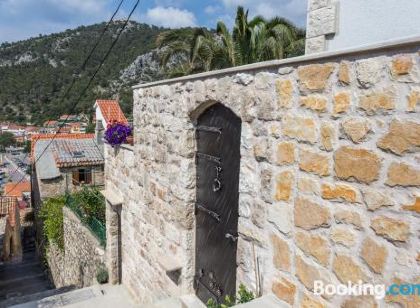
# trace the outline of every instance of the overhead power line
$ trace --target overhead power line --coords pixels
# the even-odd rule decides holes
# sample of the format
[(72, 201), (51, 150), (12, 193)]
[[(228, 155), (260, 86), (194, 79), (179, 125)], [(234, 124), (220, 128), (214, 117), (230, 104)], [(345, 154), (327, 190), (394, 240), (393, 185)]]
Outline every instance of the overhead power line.
[[(101, 61), (101, 62), (97, 68), (87, 84), (78, 97), (75, 103), (70, 111), (69, 115), (73, 113), (83, 97), (95, 78), (98, 73), (111, 53), (113, 49), (127, 25), (131, 17), (138, 5), (140, 1), (141, 0), (137, 0), (127, 19), (125, 21), (123, 26), (119, 31), (116, 38), (115, 38), (107, 52)], [(48, 144), (41, 153), (35, 161), (34, 164), (39, 161), (39, 160), (45, 153), (49, 147), (53, 142), (57, 136), (59, 132), (58, 130), (53, 136)]]
[[(69, 117), (75, 110), (77, 106), (80, 102), (85, 93), (92, 83), (94, 79), (102, 67), (104, 63), (111, 53), (112, 50), (116, 44), (138, 6), (141, 0), (137, 0), (124, 23), (122, 28), (118, 32), (117, 36), (106, 53), (101, 62), (90, 79), (88, 83), (79, 96), (75, 103), (72, 107), (64, 122), (60, 126), (57, 132), (53, 136), (48, 144), (41, 153), (36, 159), (33, 164), (37, 163), (51, 145), (61, 130), (65, 125)], [(116, 10), (107, 24), (102, 33), (89, 54), (87, 58), (82, 65), (83, 70), (91, 57), (93, 53), (99, 44), (106, 31), (109, 27), (120, 8), (124, 0), (122, 0), (119, 4)], [(23, 176), (16, 184), (11, 190), (12, 192), (16, 187), (16, 186), (24, 180), (26, 176)], [(73, 87), (75, 81), (75, 77), (72, 83), (69, 89)], [(70, 90), (66, 91), (66, 96), (69, 91)]]

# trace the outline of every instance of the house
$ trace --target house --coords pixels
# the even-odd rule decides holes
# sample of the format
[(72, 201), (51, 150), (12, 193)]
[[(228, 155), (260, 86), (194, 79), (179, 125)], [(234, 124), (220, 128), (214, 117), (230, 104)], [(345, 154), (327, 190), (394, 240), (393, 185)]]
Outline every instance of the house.
[(31, 183), (26, 181), (17, 183), (13, 182), (10, 182), (4, 185), (4, 196), (7, 197), (12, 197), (17, 198), (18, 201), (30, 201), (31, 195)]
[[(259, 63), (133, 86), (135, 129), (142, 132), (135, 136), (134, 148), (122, 147), (117, 151), (105, 144), (106, 169), (104, 194), (107, 201), (107, 259), (111, 283), (122, 283), (141, 304), (193, 293), (205, 303), (210, 299), (220, 304), (226, 295), (235, 296), (241, 283), (262, 298), (253, 307), (340, 307), (383, 306), (420, 307), (420, 296), (387, 295), (385, 299), (376, 296), (343, 296), (341, 292), (319, 296), (316, 285), (337, 288), (351, 284), (359, 287), (416, 285), (420, 276), (419, 247), (420, 168), (418, 147), (420, 143), (420, 37), (398, 40), (350, 49)], [(395, 1), (386, 11), (405, 3), (413, 12), (418, 1)], [(349, 1), (358, 4), (376, 3), (379, 11), (392, 1)], [(366, 34), (375, 33), (383, 22), (374, 27), (365, 27)], [(397, 18), (401, 25), (407, 24), (405, 13)], [(340, 19), (351, 18), (352, 11), (341, 13)], [(312, 0), (309, 7), (329, 2)]]
[(59, 126), (58, 121), (52, 120), (48, 120), (43, 123), (43, 127), (41, 127), (40, 132), (42, 134), (52, 134), (56, 132), (57, 132)]
[(25, 140), (26, 135), (25, 126), (19, 125), (12, 123), (3, 123), (1, 126), (1, 133), (3, 133), (7, 132), (13, 134), (15, 137), (16, 142), (21, 143), (23, 143)]
[(57, 130), (57, 133), (62, 134), (70, 134), (72, 129), (71, 124), (69, 123), (65, 123), (67, 124), (60, 124)]
[(67, 114), (60, 116), (58, 121), (61, 123), (71, 123), (79, 121), (79, 116), (77, 115), (65, 115)]
[(401, 39), (418, 36), (420, 35), (420, 20), (417, 15), (420, 11), (420, 1), (403, 0), (405, 1), (383, 0), (325, 0), (321, 1), (317, 0), (309, 0), (307, 19), (306, 36), (306, 54), (322, 52), (323, 51), (336, 51), (351, 48), (356, 48), (373, 44), (380, 44), (392, 40)]
[(100, 122), (103, 128), (106, 128), (108, 124), (113, 122), (117, 122), (125, 124), (128, 124), (128, 121), (123, 112), (117, 100), (96, 100), (94, 105), (95, 111), (95, 115), (96, 123)]
[(85, 185), (92, 186), (99, 186), (103, 185), (103, 177), (104, 159), (94, 138), (94, 134), (59, 134), (55, 136), (46, 134), (48, 135), (38, 135), (32, 139), (32, 161), (35, 170), (32, 176), (32, 186), (35, 193), (34, 202), (39, 202), (45, 198), (54, 196), (63, 195), (67, 192), (71, 192)]
[(74, 123), (69, 123), (70, 131), (70, 133), (75, 134), (81, 134), (86, 133), (87, 125), (86, 123), (82, 122), (72, 122)]
[(94, 106), (95, 110), (94, 119), (96, 124), (95, 131), (96, 140), (98, 144), (103, 145), (103, 137), (105, 130), (110, 123), (118, 122), (124, 124), (129, 125), (128, 121), (117, 100), (96, 100)]
[(26, 140), (30, 140), (29, 141), (33, 138), (31, 137), (40, 133), (40, 128), (36, 126), (29, 125), (25, 127), (25, 134)]

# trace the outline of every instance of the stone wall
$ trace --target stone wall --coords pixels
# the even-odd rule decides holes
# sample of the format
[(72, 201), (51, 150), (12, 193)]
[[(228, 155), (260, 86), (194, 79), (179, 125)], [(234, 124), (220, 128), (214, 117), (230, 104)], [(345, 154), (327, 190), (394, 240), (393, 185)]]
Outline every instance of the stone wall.
[(6, 222), (7, 216), (0, 216), (0, 251), (2, 251), (4, 234), (5, 234)]
[(41, 201), (46, 198), (63, 195), (68, 191), (69, 192), (77, 191), (82, 186), (78, 185), (74, 185), (72, 179), (72, 172), (81, 169), (91, 169), (92, 175), (92, 186), (100, 186), (104, 185), (104, 177), (103, 166), (94, 166), (90, 167), (66, 168), (60, 168), (61, 176), (57, 178), (48, 180), (42, 180), (37, 177), (37, 182), (39, 189)]
[(337, 31), (338, 19), (338, 15), (337, 0), (308, 0), (307, 15), (306, 38), (306, 44), (305, 53), (307, 54), (318, 53), (327, 50), (327, 40), (332, 38)]
[(47, 253), (47, 258), (51, 279), (56, 288), (67, 286), (75, 286), (79, 288), (90, 286), (96, 283), (96, 275), (99, 268), (105, 266), (105, 252), (98, 239), (83, 225), (78, 217), (69, 209), (65, 207), (63, 208), (64, 222), (64, 251), (60, 250), (56, 245), (50, 243)]
[[(358, 307), (362, 301), (373, 304), (374, 298), (317, 297), (313, 295), (313, 282), (318, 279), (335, 284), (360, 281), (390, 284), (395, 281), (414, 282), (420, 279), (420, 241), (418, 237), (420, 225), (420, 71), (419, 42), (356, 53), (299, 58), (223, 71), (137, 87), (134, 91), (134, 111), (135, 141), (133, 151), (106, 149), (106, 190), (111, 191), (123, 200), (121, 213), (122, 281), (140, 301), (193, 291), (194, 262), (195, 142), (193, 121), (207, 107), (217, 102), (225, 105), (242, 119), (241, 156), (239, 198), (239, 229), (237, 283), (243, 283), (255, 291), (256, 285), (253, 246), (258, 257), (264, 295), (272, 292), (290, 305), (306, 307)], [(181, 282), (177, 287), (165, 273), (167, 259), (182, 266)], [(410, 297), (391, 297), (385, 301), (406, 304)]]

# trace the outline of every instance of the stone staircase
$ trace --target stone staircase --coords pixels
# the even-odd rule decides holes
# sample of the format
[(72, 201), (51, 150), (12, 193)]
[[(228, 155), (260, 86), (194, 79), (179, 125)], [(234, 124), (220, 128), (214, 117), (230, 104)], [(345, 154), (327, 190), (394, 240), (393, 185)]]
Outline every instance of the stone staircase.
[[(51, 308), (56, 307), (79, 308), (93, 308), (97, 307), (104, 308), (132, 308), (136, 307), (147, 308), (206, 308), (206, 306), (193, 294), (170, 298), (160, 300), (151, 304), (139, 304), (134, 302), (131, 298), (128, 292), (123, 285), (97, 285), (90, 287), (76, 290), (60, 294), (57, 294), (38, 299), (21, 304), (7, 306), (15, 308)], [(234, 307), (243, 308), (290, 308), (290, 306), (279, 300), (273, 295), (267, 295), (248, 303), (238, 305)], [(44, 292), (39, 295), (35, 294), (34, 296), (44, 295)]]
[(169, 298), (163, 300), (157, 301), (158, 302), (152, 304), (142, 305), (139, 307), (150, 308), (206, 308), (206, 306), (194, 295), (184, 295), (184, 296)]
[[(40, 262), (36, 254), (34, 240), (32, 239), (24, 241), (23, 250), (23, 259), (19, 262), (14, 262), (0, 263), (0, 307), (6, 307), (21, 297), (53, 289), (53, 287), (49, 282), (44, 270), (43, 266)], [(0, 248), (1, 250), (2, 243), (0, 243)]]

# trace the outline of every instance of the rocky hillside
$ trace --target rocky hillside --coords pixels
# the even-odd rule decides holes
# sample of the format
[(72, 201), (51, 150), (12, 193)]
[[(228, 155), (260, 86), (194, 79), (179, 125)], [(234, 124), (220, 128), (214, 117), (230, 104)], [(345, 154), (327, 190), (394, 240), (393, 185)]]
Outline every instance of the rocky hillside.
[[(61, 114), (69, 112), (72, 105), (78, 97), (110, 45), (118, 30), (122, 26), (122, 22), (116, 21), (112, 25), (103, 39), (96, 52), (83, 71), (77, 71), (105, 26), (105, 23), (68, 30), (64, 32), (30, 39), (14, 43), (5, 43), (0, 46), (0, 121), (9, 120), (19, 122), (29, 122), (40, 123), (49, 118), (54, 118)], [(159, 68), (158, 52), (155, 48), (155, 42), (157, 35), (166, 29), (154, 27), (148, 25), (131, 22), (121, 37), (92, 86), (83, 98), (78, 107), (79, 112), (90, 112), (95, 98), (103, 98), (118, 97), (125, 111), (131, 113), (132, 94), (131, 86), (136, 83), (153, 81), (164, 77)], [(74, 75), (77, 81), (68, 97), (62, 98)]]

